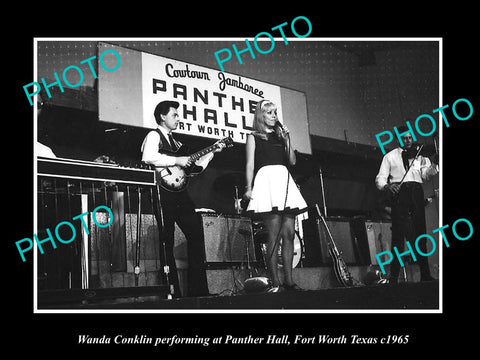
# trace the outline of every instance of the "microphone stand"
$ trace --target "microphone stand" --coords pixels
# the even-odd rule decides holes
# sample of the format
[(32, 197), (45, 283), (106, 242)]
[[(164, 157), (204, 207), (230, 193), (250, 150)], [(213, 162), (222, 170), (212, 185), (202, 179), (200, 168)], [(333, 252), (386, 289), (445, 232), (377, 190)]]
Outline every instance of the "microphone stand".
[(163, 209), (161, 203), (161, 197), (159, 187), (159, 185), (155, 185), (158, 202), (158, 209), (159, 217), (161, 222), (159, 228), (160, 228), (159, 235), (161, 243), (162, 243), (164, 259), (164, 265), (163, 269), (165, 276), (167, 284), (168, 290), (167, 299), (172, 299), (175, 292), (174, 285), (170, 283), (170, 277), (169, 279), (170, 270), (167, 257), (166, 250), (166, 246), (164, 230), (164, 222)]
[(325, 198), (323, 178), (322, 169), (320, 165), (319, 170), (320, 185), (322, 198), (323, 209), (323, 213), (326, 218), (327, 216), (327, 211)]
[(135, 286), (138, 286), (139, 277), (140, 273), (140, 257), (141, 243), (140, 245), (141, 237), (141, 191), (140, 187), (137, 188), (138, 198), (137, 223), (137, 227), (136, 242), (135, 246), (136, 250), (135, 255), (135, 266), (134, 270), (135, 278)]
[(248, 230), (244, 229), (239, 229), (237, 232), (245, 237), (245, 258), (246, 256), (247, 267), (248, 277), (251, 278), (253, 277), (253, 272), (251, 267), (250, 258), (250, 246), (251, 242), (250, 237), (252, 236), (252, 232)]

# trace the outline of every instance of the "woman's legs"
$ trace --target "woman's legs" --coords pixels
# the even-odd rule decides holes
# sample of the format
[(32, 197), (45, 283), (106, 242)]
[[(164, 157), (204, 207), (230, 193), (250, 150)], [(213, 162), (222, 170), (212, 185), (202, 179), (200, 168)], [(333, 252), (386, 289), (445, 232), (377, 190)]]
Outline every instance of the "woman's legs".
[(294, 249), (295, 223), (295, 217), (292, 215), (284, 215), (281, 228), (282, 248), (282, 255), (284, 275), (284, 284), (287, 286), (291, 286), (295, 285), (292, 276), (293, 257)]
[(268, 274), (272, 282), (274, 287), (280, 286), (280, 282), (277, 271), (278, 261), (277, 252), (278, 254), (278, 247), (280, 242), (281, 236), (280, 232), (281, 228), (281, 215), (275, 214), (269, 214), (264, 217), (264, 223), (268, 233), (267, 241), (267, 245), (266, 258), (265, 260), (267, 267)]
[(295, 226), (295, 217), (291, 215), (268, 214), (264, 219), (264, 223), (268, 232), (267, 251), (266, 258), (267, 270), (274, 286), (279, 286), (280, 282), (277, 269), (278, 265), (278, 247), (281, 241), (282, 243), (282, 255), (284, 274), (284, 283), (288, 286), (293, 286), (292, 269), (294, 244)]

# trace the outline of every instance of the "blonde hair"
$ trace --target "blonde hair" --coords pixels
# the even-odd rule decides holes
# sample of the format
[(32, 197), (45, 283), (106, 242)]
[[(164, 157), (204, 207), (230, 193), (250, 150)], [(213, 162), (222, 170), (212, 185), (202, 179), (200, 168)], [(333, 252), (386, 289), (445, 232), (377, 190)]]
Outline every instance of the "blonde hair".
[(257, 103), (254, 114), (253, 127), (254, 131), (252, 133), (253, 135), (261, 138), (266, 139), (267, 135), (267, 127), (265, 123), (265, 119), (264, 114), (272, 108), (276, 108), (275, 104), (269, 100), (262, 100)]

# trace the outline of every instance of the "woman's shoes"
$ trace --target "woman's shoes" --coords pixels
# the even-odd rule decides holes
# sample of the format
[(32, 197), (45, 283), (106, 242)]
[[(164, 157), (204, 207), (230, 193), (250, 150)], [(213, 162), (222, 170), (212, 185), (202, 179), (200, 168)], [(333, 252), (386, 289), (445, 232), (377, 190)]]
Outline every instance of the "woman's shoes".
[(270, 293), (276, 293), (282, 291), (281, 289), (282, 288), (278, 286), (274, 287), (273, 286), (271, 287), (265, 292)]

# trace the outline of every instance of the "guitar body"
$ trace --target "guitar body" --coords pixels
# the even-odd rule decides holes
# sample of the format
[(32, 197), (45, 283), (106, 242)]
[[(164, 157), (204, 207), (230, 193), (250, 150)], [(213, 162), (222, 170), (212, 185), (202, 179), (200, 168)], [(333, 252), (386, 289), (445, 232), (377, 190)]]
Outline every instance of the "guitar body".
[(158, 184), (164, 189), (171, 192), (177, 192), (184, 191), (188, 186), (189, 180), (190, 178), (199, 174), (204, 170), (202, 167), (196, 165), (195, 161), (201, 157), (217, 149), (217, 145), (220, 143), (224, 143), (226, 147), (234, 146), (231, 138), (224, 138), (213, 145), (198, 152), (192, 155), (189, 154), (189, 148), (183, 145), (175, 151), (162, 151), (162, 153), (176, 157), (185, 156), (190, 156), (194, 160), (192, 165), (184, 168), (176, 165), (168, 167), (157, 167), (155, 168), (157, 184)]
[(189, 178), (184, 169), (179, 166), (173, 166), (171, 167), (161, 167), (155, 168), (156, 172), (157, 182), (163, 189), (170, 191), (177, 192), (182, 191), (188, 187)]
[(351, 275), (345, 262), (341, 256), (333, 251), (329, 251), (333, 264), (334, 271), (337, 279), (342, 286), (346, 287), (351, 286), (353, 285), (353, 281)]
[[(190, 177), (197, 175), (203, 171), (203, 168), (193, 164), (187, 168), (183, 168), (177, 165), (169, 167), (155, 167), (157, 181), (163, 189), (174, 192), (178, 192), (182, 191), (186, 189), (188, 185)], [(183, 156), (189, 156), (189, 148), (183, 145), (176, 151), (163, 151), (164, 154), (178, 157)]]

